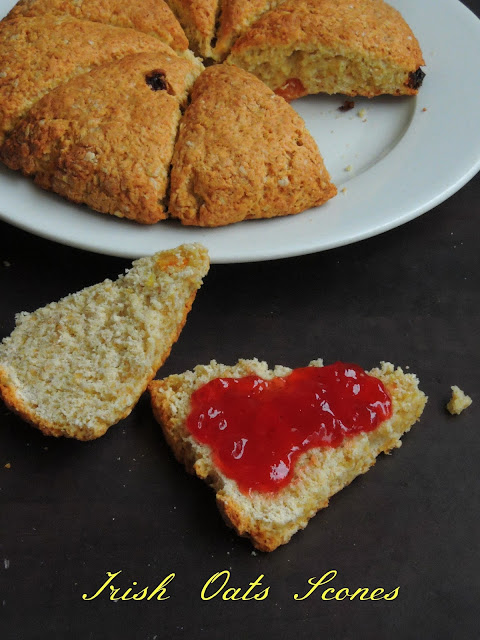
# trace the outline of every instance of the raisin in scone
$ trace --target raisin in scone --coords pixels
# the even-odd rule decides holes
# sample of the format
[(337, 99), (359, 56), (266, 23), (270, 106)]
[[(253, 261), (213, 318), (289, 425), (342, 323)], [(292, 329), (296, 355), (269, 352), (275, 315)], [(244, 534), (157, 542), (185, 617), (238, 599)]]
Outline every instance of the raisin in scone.
[(424, 64), (421, 49), (412, 31), (399, 12), (382, 0), (287, 0), (259, 19), (250, 30), (237, 40), (227, 61), (254, 73), (273, 90), (290, 100), (304, 95), (322, 92), (371, 97), (382, 94), (413, 95), (417, 93), (424, 75), (420, 67)]
[(129, 0), (20, 0), (8, 14), (7, 19), (18, 17), (35, 17), (47, 15), (58, 16), (70, 16), (81, 19), (108, 24), (119, 27), (132, 28), (145, 33), (156, 36), (175, 50), (182, 51), (188, 49), (188, 41), (179, 23), (166, 3), (162, 0), (144, 0), (140, 3), (133, 3)]
[[(420, 417), (427, 399), (419, 388), (416, 376), (384, 363), (367, 375), (354, 365), (345, 366), (331, 365), (342, 387), (335, 398), (335, 383), (329, 386), (297, 391), (297, 411), (291, 421), (285, 420), (283, 409), (290, 410), (289, 400), (285, 403), (284, 394), (290, 378), (298, 373), (286, 367), (268, 368), (268, 364), (256, 360), (241, 360), (233, 367), (212, 362), (207, 366), (199, 365), (192, 371), (153, 381), (149, 386), (154, 413), (176, 457), (188, 470), (206, 481), (216, 492), (217, 505), (225, 520), (240, 535), (250, 538), (254, 546), (263, 551), (270, 551), (288, 542), (293, 534), (304, 528), (317, 511), (327, 506), (330, 498), (373, 465), (378, 455), (401, 446), (400, 439)], [(298, 441), (302, 451), (297, 451), (287, 438), (289, 455), (281, 456), (285, 431), (302, 431), (307, 405), (319, 414), (304, 442)], [(338, 422), (343, 405), (353, 402), (355, 408), (350, 421)], [(229, 433), (235, 422), (246, 427), (244, 437)], [(234, 388), (244, 380), (251, 389), (248, 398)], [(374, 429), (363, 430), (365, 420), (377, 419)], [(267, 393), (272, 392), (262, 404), (251, 406), (263, 393)], [(336, 415), (333, 433), (326, 425), (331, 414)], [(309, 368), (323, 366), (320, 360), (299, 372), (302, 377)], [(313, 440), (318, 436), (330, 442), (319, 447)], [(271, 420), (277, 406), (282, 410), (277, 419)], [(257, 483), (259, 471), (264, 474), (263, 485)], [(253, 420), (256, 427), (251, 433), (246, 431)], [(380, 395), (382, 415), (377, 402), (377, 391)], [(206, 439), (213, 437), (214, 444), (206, 444)], [(276, 465), (265, 464), (278, 458)]]
[(32, 312), (18, 314), (14, 331), (0, 343), (0, 394), (7, 406), (47, 435), (72, 437), (83, 441), (101, 437), (109, 427), (128, 415), (151, 379), (168, 356), (172, 346), (179, 336), (198, 289), (209, 268), (208, 252), (200, 245), (183, 245), (176, 248), (134, 261), (131, 269), (114, 281), (106, 280)]
[(0, 103), (2, 107), (0, 114), (0, 143), (23, 115), (44, 95), (62, 83), (103, 63), (136, 53), (145, 52), (155, 52), (175, 56), (175, 52), (157, 38), (137, 31), (69, 17), (65, 18), (44, 16), (28, 18), (21, 17), (0, 22)]
[(150, 224), (166, 217), (165, 201), (171, 160), (182, 106), (186, 103), (188, 94), (202, 67), (192, 61), (169, 54), (146, 54), (132, 55), (98, 67), (88, 73), (77, 76), (40, 99), (16, 126), (0, 149), (0, 159), (11, 168), (33, 176), (38, 185), (76, 202), (84, 203), (98, 211)]
[(219, 226), (245, 220), (294, 214), (323, 203), (337, 193), (331, 181), (315, 142), (306, 129), (303, 121), (285, 101), (252, 75), (237, 67), (223, 64), (210, 67), (200, 75), (192, 90), (192, 100), (181, 123), (172, 163), (169, 213), (186, 225)]

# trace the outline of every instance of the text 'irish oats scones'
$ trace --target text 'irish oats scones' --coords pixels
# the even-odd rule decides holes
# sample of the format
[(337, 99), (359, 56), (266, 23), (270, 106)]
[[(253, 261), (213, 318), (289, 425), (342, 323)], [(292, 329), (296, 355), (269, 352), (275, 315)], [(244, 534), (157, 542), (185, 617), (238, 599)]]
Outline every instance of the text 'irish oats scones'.
[(200, 63), (170, 54), (135, 54), (98, 67), (88, 73), (77, 76), (53, 90), (39, 100), (13, 130), (0, 149), (0, 159), (10, 167), (34, 176), (37, 184), (76, 202), (86, 203), (95, 210), (149, 224), (166, 217), (164, 202), (166, 195), (171, 160), (182, 106), (186, 103), (189, 91), (203, 67)]
[(260, 18), (249, 31), (238, 39), (227, 61), (254, 73), (271, 88), (290, 100), (308, 94), (323, 92), (330, 94), (340, 93), (352, 96), (360, 95), (370, 97), (382, 94), (405, 95), (416, 94), (424, 76), (420, 68), (424, 63), (420, 47), (412, 31), (399, 12), (381, 0), (287, 0), (278, 7)]
[(144, 0), (140, 3), (133, 3), (127, 0), (20, 0), (8, 14), (7, 19), (21, 16), (28, 17), (35, 17), (47, 15), (62, 16), (71, 16), (76, 18), (109, 24), (119, 27), (132, 28), (157, 37), (174, 49), (180, 51), (188, 49), (188, 41), (179, 23), (166, 3), (162, 0)]
[[(416, 376), (386, 363), (366, 374), (355, 365), (345, 365), (343, 382), (350, 380), (350, 390), (341, 389), (339, 398), (328, 395), (336, 386), (319, 390), (313, 402), (319, 405), (319, 416), (313, 424), (313, 432), (298, 446), (303, 450), (295, 455), (295, 447), (275, 465), (263, 465), (263, 455), (271, 461), (282, 452), (283, 438), (301, 430), (312, 397), (305, 388), (296, 391), (301, 402), (299, 413), (289, 413), (294, 419), (285, 421), (284, 417), (291, 409), (282, 394), (293, 376), (310, 376), (312, 367), (322, 367), (321, 361), (313, 361), (307, 369), (293, 370), (279, 366), (269, 371), (267, 363), (255, 360), (240, 360), (235, 366), (226, 366), (212, 361), (208, 366), (199, 365), (194, 370), (151, 382), (149, 386), (153, 410), (176, 457), (188, 470), (206, 481), (215, 490), (217, 504), (227, 524), (233, 527), (239, 535), (250, 538), (255, 547), (263, 551), (271, 551), (290, 540), (293, 534), (306, 526), (310, 518), (320, 509), (328, 506), (329, 498), (371, 467), (379, 454), (401, 446), (400, 438), (421, 417), (427, 398), (419, 388)], [(336, 417), (336, 434), (326, 433), (331, 445), (311, 446), (312, 439), (321, 434), (327, 417), (356, 395), (361, 398), (349, 423)], [(387, 418), (380, 420), (372, 431), (354, 430), (346, 436), (338, 435), (350, 429), (362, 411), (367, 415), (381, 413), (376, 402), (363, 407), (361, 403), (373, 390), (382, 397), (382, 410), (389, 402)], [(241, 425), (251, 424), (251, 410), (255, 413), (253, 431), (230, 444), (228, 432), (232, 427), (232, 417)], [(247, 474), (237, 476), (237, 468), (250, 446), (254, 457), (244, 463)], [(205, 443), (208, 432), (215, 439), (225, 437), (224, 449)], [(234, 388), (245, 381), (250, 387), (248, 397), (239, 395)], [(221, 404), (227, 394), (236, 399), (236, 412), (234, 416), (228, 403)], [(252, 482), (262, 465), (266, 474), (262, 484)], [(256, 404), (258, 397), (265, 393), (267, 385), (274, 392), (261, 404)], [(321, 370), (329, 370), (328, 377), (342, 370), (341, 362)], [(198, 406), (198, 393), (206, 401), (204, 413)], [(283, 410), (275, 419), (270, 418), (278, 405)], [(279, 488), (271, 490), (266, 489), (278, 482)], [(229, 467), (225, 469), (225, 451)], [(358, 392), (356, 385), (363, 386)]]
[(323, 203), (337, 193), (331, 181), (315, 142), (306, 129), (303, 120), (287, 103), (251, 74), (231, 65), (215, 65), (204, 71), (194, 85), (191, 102), (182, 120), (172, 162), (169, 213), (186, 225), (219, 226), (254, 218), (267, 218), (296, 213)]
[(175, 56), (174, 50), (155, 37), (136, 31), (84, 20), (45, 16), (40, 17), (8, 19), (0, 22), (0, 143), (21, 117), (44, 95), (62, 83), (103, 63), (141, 52), (155, 52)]
[(184, 245), (134, 262), (132, 268), (115, 281), (107, 280), (50, 304), (32, 313), (18, 313), (15, 331), (0, 344), (0, 393), (7, 406), (47, 435), (72, 437), (81, 440), (90, 440), (103, 435), (109, 427), (128, 415), (151, 379), (168, 356), (181, 331), (198, 289), (209, 268), (208, 252), (200, 245)]
[(217, 18), (220, 10), (220, 0), (165, 0), (179, 21), (184, 30), (189, 42), (191, 48), (196, 54), (207, 58), (212, 57), (212, 49), (214, 42)]

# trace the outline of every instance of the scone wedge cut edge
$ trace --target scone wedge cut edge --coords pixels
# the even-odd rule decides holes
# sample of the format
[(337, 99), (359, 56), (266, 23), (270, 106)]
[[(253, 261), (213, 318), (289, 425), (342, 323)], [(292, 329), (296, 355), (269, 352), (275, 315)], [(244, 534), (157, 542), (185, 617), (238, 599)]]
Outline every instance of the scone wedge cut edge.
[(273, 90), (289, 100), (309, 94), (324, 93), (371, 97), (383, 94), (400, 95), (415, 95), (425, 75), (420, 67), (425, 64), (419, 44), (408, 24), (397, 10), (382, 0), (286, 0), (275, 9), (265, 14), (243, 35), (237, 40), (227, 60), (255, 74)]
[(114, 281), (106, 280), (30, 313), (17, 314), (15, 331), (0, 344), (0, 395), (7, 406), (46, 435), (65, 436), (82, 440), (91, 440), (103, 435), (109, 427), (128, 415), (155, 374), (168, 356), (183, 327), (198, 289), (209, 268), (208, 251), (200, 245), (183, 245), (177, 248), (137, 260), (127, 272)]
[[(266, 379), (290, 374), (290, 369), (278, 366), (271, 371), (266, 363), (255, 360), (240, 360), (235, 366), (226, 366), (213, 361), (208, 365), (199, 365), (194, 370), (151, 382), (149, 386), (153, 410), (176, 457), (190, 471), (206, 481), (216, 492), (217, 505), (225, 520), (241, 536), (248, 537), (256, 548), (263, 551), (271, 551), (288, 542), (293, 534), (304, 528), (317, 511), (327, 506), (330, 498), (373, 465), (378, 455), (401, 446), (400, 438), (421, 417), (427, 398), (418, 387), (418, 380), (414, 374), (407, 374), (387, 362), (367, 373), (381, 380), (392, 398), (393, 415), (374, 430), (347, 438), (338, 448), (316, 447), (305, 452), (298, 458), (290, 483), (274, 494), (250, 491), (248, 495), (240, 491), (236, 482), (222, 473), (214, 463), (210, 447), (199, 442), (187, 429), (186, 420), (190, 411), (190, 398), (194, 391), (215, 378), (224, 377), (238, 378), (254, 374)], [(321, 361), (314, 361), (310, 366), (321, 366)]]
[(98, 66), (89, 72), (76, 76), (43, 96), (16, 125), (0, 149), (0, 159), (11, 168), (33, 176), (39, 187), (56, 192), (74, 202), (83, 203), (100, 212), (146, 224), (153, 224), (166, 217), (165, 205), (171, 161), (182, 108), (187, 102), (190, 89), (204, 67), (198, 61), (177, 56), (171, 52), (133, 54)]

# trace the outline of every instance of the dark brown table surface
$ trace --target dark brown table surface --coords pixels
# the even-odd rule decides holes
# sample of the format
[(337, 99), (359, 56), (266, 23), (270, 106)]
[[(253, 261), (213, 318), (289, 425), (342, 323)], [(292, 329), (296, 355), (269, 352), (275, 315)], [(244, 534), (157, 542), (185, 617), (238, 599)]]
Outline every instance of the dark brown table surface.
[[(0, 406), (0, 640), (142, 638), (213, 638), (464, 639), (479, 638), (478, 621), (480, 582), (479, 455), (480, 443), (479, 294), (480, 179), (478, 175), (454, 196), (427, 214), (395, 230), (357, 244), (309, 256), (255, 264), (213, 265), (180, 337), (160, 375), (178, 372), (213, 359), (230, 364), (243, 356), (296, 367), (316, 358), (357, 362), (367, 369), (385, 359), (417, 373), (429, 401), (422, 419), (391, 456), (382, 456), (369, 473), (356, 479), (285, 546), (270, 554), (259, 553), (223, 525), (212, 492), (175, 462), (150, 411), (148, 398), (143, 397), (133, 413), (99, 440), (87, 443), (45, 437)], [(60, 246), (0, 222), (0, 339), (12, 332), (15, 312), (35, 309), (76, 290), (122, 272), (130, 262)], [(319, 578), (332, 569), (339, 573), (328, 587), (401, 589), (395, 601), (322, 601), (320, 588), (304, 601), (293, 597), (308, 592), (308, 578)], [(228, 586), (246, 590), (260, 575), (262, 585), (252, 593), (271, 587), (265, 600), (224, 601), (221, 595), (202, 601), (201, 590), (212, 574), (229, 570)], [(152, 589), (173, 572), (164, 600), (110, 601), (105, 592), (86, 602), (105, 581), (107, 572), (119, 573), (113, 582), (121, 595), (136, 582), (135, 590)], [(473, 397), (474, 404), (462, 415), (454, 418), (444, 410), (452, 385), (458, 385)], [(471, 0), (465, 3), (480, 15), (480, 1)]]

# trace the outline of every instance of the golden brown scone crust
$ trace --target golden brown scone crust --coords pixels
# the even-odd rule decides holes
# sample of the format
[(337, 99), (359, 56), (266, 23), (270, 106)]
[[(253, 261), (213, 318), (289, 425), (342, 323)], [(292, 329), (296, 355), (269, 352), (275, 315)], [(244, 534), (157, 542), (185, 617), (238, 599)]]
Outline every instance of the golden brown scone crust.
[(125, 29), (83, 20), (45, 16), (36, 18), (16, 18), (0, 22), (0, 102), (2, 109), (0, 113), (0, 144), (6, 134), (37, 100), (57, 86), (75, 76), (88, 71), (94, 66), (132, 54), (142, 52), (154, 52), (175, 55), (172, 49), (155, 37), (130, 29)]
[(336, 193), (314, 141), (306, 129), (303, 121), (289, 105), (251, 74), (231, 65), (215, 65), (204, 72), (194, 85), (191, 102), (181, 123), (172, 163), (169, 213), (187, 225), (220, 226), (248, 219), (265, 218), (297, 213), (313, 206), (322, 204)]
[(221, 10), (218, 30), (216, 35), (217, 39), (213, 55), (216, 60), (223, 60), (230, 50), (234, 42), (239, 36), (247, 31), (250, 26), (263, 14), (279, 5), (284, 0), (223, 0), (221, 6)]
[(190, 44), (190, 48), (198, 55), (209, 58), (212, 57), (212, 42), (215, 37), (216, 22), (220, 9), (220, 0), (166, 0), (172, 10), (182, 26), (188, 38)]
[(7, 19), (23, 16), (28, 17), (36, 17), (45, 15), (66, 16), (108, 24), (119, 27), (132, 28), (145, 33), (156, 36), (175, 50), (181, 51), (188, 49), (188, 41), (178, 21), (164, 0), (144, 0), (140, 3), (136, 3), (129, 0), (84, 0), (77, 2), (70, 0), (20, 0), (8, 14)]
[[(144, 223), (153, 223), (166, 217), (164, 205), (170, 166), (178, 124), (181, 116), (180, 105), (186, 102), (188, 92), (200, 70), (190, 60), (166, 54), (136, 54), (101, 66), (58, 87), (39, 100), (17, 126), (0, 149), (0, 157), (9, 167), (34, 176), (37, 184), (77, 202), (86, 203), (95, 210)], [(153, 91), (146, 79), (159, 71), (167, 84), (165, 90)]]
[[(190, 397), (195, 390), (210, 380), (220, 377), (241, 377), (255, 374), (266, 379), (287, 375), (292, 371), (281, 366), (269, 371), (266, 363), (255, 360), (240, 360), (236, 366), (226, 366), (213, 361), (208, 365), (199, 365), (194, 370), (160, 380), (154, 380), (149, 386), (154, 414), (161, 426), (165, 436), (176, 457), (188, 470), (207, 482), (216, 492), (217, 505), (225, 520), (240, 535), (249, 538), (255, 547), (263, 551), (271, 551), (288, 542), (293, 534), (305, 527), (318, 510), (328, 506), (329, 498), (346, 486), (357, 476), (367, 471), (375, 462), (378, 455), (401, 446), (401, 436), (409, 430), (422, 414), (427, 398), (419, 389), (416, 376), (408, 374), (388, 363), (368, 372), (383, 382), (392, 397), (393, 415), (372, 432), (359, 434), (347, 439), (338, 448), (317, 447), (304, 452), (296, 463), (293, 475), (289, 484), (274, 494), (251, 491), (248, 495), (240, 492), (235, 481), (227, 477), (216, 467), (209, 447), (198, 442), (184, 424), (190, 410)], [(312, 362), (311, 366), (322, 366)]]
[[(280, 6), (261, 17), (234, 45), (229, 61), (247, 67), (244, 62), (249, 58), (254, 64), (259, 63), (258, 51), (270, 52), (272, 66), (283, 53), (293, 56), (295, 51), (313, 52), (320, 47), (325, 54), (361, 60), (373, 65), (377, 62), (386, 63), (402, 69), (407, 81), (408, 74), (416, 71), (424, 62), (420, 47), (412, 31), (399, 12), (382, 0), (286, 0)], [(407, 86), (401, 86), (396, 89), (398, 94), (416, 94), (418, 89)], [(360, 94), (372, 96), (383, 92), (374, 86), (370, 92), (364, 91)], [(348, 68), (339, 70), (338, 74), (350, 72)], [(356, 95), (354, 90), (349, 95)]]

